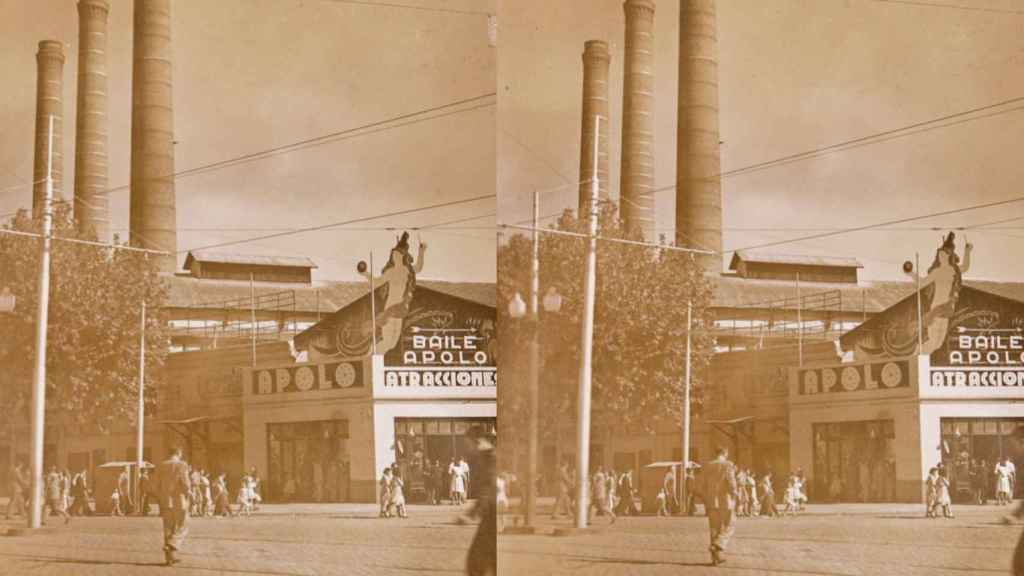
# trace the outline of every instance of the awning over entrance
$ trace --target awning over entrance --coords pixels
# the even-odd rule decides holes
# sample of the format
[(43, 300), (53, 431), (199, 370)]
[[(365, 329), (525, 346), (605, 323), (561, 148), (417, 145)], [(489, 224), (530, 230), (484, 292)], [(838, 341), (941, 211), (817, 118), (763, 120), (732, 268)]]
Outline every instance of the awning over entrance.
[(739, 433), (752, 439), (753, 433), (753, 425), (755, 418), (753, 415), (729, 419), (715, 420), (706, 420), (705, 422), (713, 426), (720, 433), (728, 437), (735, 442)]

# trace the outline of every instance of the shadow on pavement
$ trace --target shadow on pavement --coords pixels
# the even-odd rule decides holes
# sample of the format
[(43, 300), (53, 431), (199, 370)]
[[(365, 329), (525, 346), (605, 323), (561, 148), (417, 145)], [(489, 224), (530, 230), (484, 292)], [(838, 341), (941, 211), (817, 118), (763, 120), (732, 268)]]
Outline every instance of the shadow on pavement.
[[(166, 567), (165, 562), (118, 562), (95, 560), (81, 560), (66, 558), (24, 555), (20, 554), (0, 554), (13, 559), (27, 560), (51, 564), (60, 564), (102, 566), (158, 567)], [(271, 576), (300, 576), (290, 572), (277, 572), (262, 570), (249, 570), (233, 568), (221, 568), (191, 565), (187, 560), (175, 566), (178, 571), (183, 569), (221, 573), (240, 574), (253, 574)]]

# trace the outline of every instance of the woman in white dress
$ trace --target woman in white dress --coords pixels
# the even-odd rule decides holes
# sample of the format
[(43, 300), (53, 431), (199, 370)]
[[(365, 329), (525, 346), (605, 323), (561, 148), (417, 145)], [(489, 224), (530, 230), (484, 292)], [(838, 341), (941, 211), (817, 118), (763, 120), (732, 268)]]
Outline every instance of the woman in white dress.
[(402, 479), (400, 474), (393, 474), (390, 483), (390, 495), (391, 505), (395, 508), (399, 518), (407, 518), (405, 506), (404, 489), (404, 482)]
[(1011, 473), (1010, 468), (1007, 463), (1007, 459), (1004, 458), (1001, 462), (997, 463), (995, 468), (996, 482), (996, 491), (997, 503), (1001, 505), (1005, 505), (1009, 504), (1011, 500), (1010, 495), (1010, 479)]
[(450, 467), (451, 481), (451, 489), (453, 496), (453, 504), (460, 505), (465, 502), (466, 485), (465, 478), (465, 471), (461, 465), (453, 463)]

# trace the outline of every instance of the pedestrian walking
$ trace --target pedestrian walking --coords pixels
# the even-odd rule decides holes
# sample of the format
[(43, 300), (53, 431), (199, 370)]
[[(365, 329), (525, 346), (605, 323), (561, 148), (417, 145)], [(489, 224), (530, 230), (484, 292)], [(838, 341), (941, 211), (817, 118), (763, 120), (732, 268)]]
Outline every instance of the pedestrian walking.
[(506, 474), (502, 473), (497, 475), (495, 484), (496, 492), (496, 512), (498, 524), (498, 530), (503, 530), (504, 525), (503, 514), (508, 511), (509, 505), (507, 491), (508, 483)]
[(28, 488), (28, 484), (27, 477), (21, 462), (16, 462), (9, 475), (8, 488), (10, 495), (6, 511), (6, 519), (11, 519), (12, 515), (25, 515), (25, 492)]
[(118, 478), (117, 486), (121, 499), (122, 506), (121, 511), (123, 512), (131, 510), (133, 507), (133, 503), (129, 467), (125, 467), (122, 471)]
[(938, 500), (938, 481), (939, 477), (937, 468), (934, 467), (930, 469), (925, 481), (926, 493), (926, 518), (932, 518), (936, 517), (935, 511)]
[(944, 518), (953, 518), (951, 508), (950, 483), (945, 471), (940, 474), (936, 482), (936, 505), (941, 508)]
[(658, 517), (666, 516), (670, 516), (667, 504), (668, 500), (664, 487), (658, 493), (656, 497), (657, 515)]
[(86, 479), (86, 471), (84, 470), (75, 475), (72, 481), (71, 494), (73, 501), (69, 512), (73, 515), (78, 516), (89, 513), (88, 500), (88, 493)]
[(477, 455), (479, 482), (479, 495), (469, 516), (481, 519), (467, 555), (467, 575), (472, 576), (497, 576), (497, 560), (496, 545), (497, 527), (495, 503), (496, 499), (494, 490), (496, 486), (494, 445), (486, 435), (481, 426), (473, 426), (467, 433), (466, 440), (473, 443)]
[(404, 482), (400, 472), (392, 474), (390, 491), (391, 501), (391, 506), (394, 507), (399, 518), (407, 518), (406, 509), (406, 505), (404, 493)]
[(572, 515), (571, 502), (571, 496), (573, 485), (573, 480), (569, 468), (568, 463), (564, 462), (560, 465), (559, 476), (559, 491), (552, 514), (553, 519), (559, 518), (564, 507), (566, 515)]
[(188, 523), (189, 495), (191, 491), (191, 481), (188, 471), (188, 466), (182, 459), (183, 450), (179, 445), (171, 449), (170, 457), (158, 466), (154, 483), (158, 499), (163, 526), (165, 562), (169, 566), (179, 562), (175, 555), (181, 550), (188, 532)]
[(49, 472), (44, 479), (45, 493), (45, 501), (42, 512), (41, 524), (45, 526), (47, 516), (52, 512), (64, 518), (65, 524), (69, 523), (71, 518), (64, 507), (63, 488), (63, 479), (56, 466), (52, 466)]
[(762, 500), (760, 510), (761, 515), (776, 518), (779, 516), (776, 504), (774, 490), (772, 483), (772, 473), (767, 471), (761, 480), (761, 488)]
[(709, 523), (710, 549), (713, 567), (726, 562), (722, 556), (734, 531), (736, 500), (738, 491), (735, 465), (729, 461), (727, 448), (720, 446), (716, 451), (716, 458), (707, 464), (704, 470), (704, 501)]
[(213, 486), (214, 508), (215, 517), (224, 516), (233, 517), (234, 515), (231, 509), (228, 491), (228, 484), (226, 479), (226, 475), (222, 472), (218, 477)]
[(676, 478), (674, 468), (669, 468), (663, 478), (663, 483), (662, 487), (666, 495), (667, 508), (670, 514), (675, 514), (678, 510), (678, 501), (676, 495)]
[(390, 513), (392, 498), (391, 494), (392, 486), (392, 472), (390, 467), (386, 467), (379, 482), (380, 518), (391, 518), (391, 511)]
[(616, 520), (616, 516), (612, 509), (608, 500), (607, 483), (607, 478), (602, 468), (599, 467), (594, 476), (591, 483), (591, 493), (590, 504), (588, 507), (588, 521), (591, 509), (597, 508), (597, 516), (604, 516), (606, 515), (610, 517), (610, 524), (614, 524)]
[(737, 496), (737, 516), (742, 517), (749, 516), (749, 501), (748, 494), (746, 490), (747, 475), (745, 470), (741, 468), (737, 473), (736, 481), (738, 487)]
[(785, 508), (783, 514), (796, 515), (799, 508), (799, 494), (798, 481), (795, 475), (791, 475), (788, 480), (787, 487), (784, 498)]
[(998, 504), (1003, 505), (1009, 504), (1011, 500), (1011, 470), (1007, 463), (1005, 456), (995, 467), (994, 472), (996, 483), (996, 499)]
[(695, 500), (696, 502), (697, 483), (694, 469), (690, 467), (686, 468), (684, 479), (686, 490), (684, 506), (685, 514), (692, 517), (695, 513), (696, 507)]
[(640, 512), (636, 508), (634, 497), (634, 487), (632, 477), (632, 470), (628, 470), (620, 476), (618, 483), (618, 513), (622, 515), (636, 515)]

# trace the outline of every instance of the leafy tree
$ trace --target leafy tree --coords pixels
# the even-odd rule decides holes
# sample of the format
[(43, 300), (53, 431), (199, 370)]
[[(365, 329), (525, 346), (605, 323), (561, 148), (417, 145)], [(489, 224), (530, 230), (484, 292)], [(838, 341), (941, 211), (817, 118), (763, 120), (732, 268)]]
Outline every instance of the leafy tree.
[[(599, 240), (593, 355), (592, 403), (592, 427), (612, 427), (626, 433), (651, 432), (660, 422), (680, 423), (685, 383), (687, 301), (692, 301), (692, 399), (695, 411), (700, 409), (703, 373), (715, 344), (705, 328), (711, 324), (709, 309), (712, 289), (699, 264), (687, 253)], [(540, 233), (540, 259), (541, 299), (552, 286), (564, 297), (561, 311), (547, 314), (541, 305), (539, 326), (540, 350), (539, 416), (541, 437), (555, 434), (568, 423), (575, 425), (587, 239), (552, 233)], [(517, 291), (526, 300), (530, 285), (532, 238), (517, 234), (498, 248), (498, 284), (501, 349), (506, 352), (499, 359), (499, 424), (505, 437), (524, 439), (529, 413), (529, 380), (528, 345), (532, 328), (529, 321), (511, 319), (506, 305)], [(600, 237), (642, 241), (639, 231), (624, 229), (614, 205), (609, 203), (601, 210)], [(587, 233), (587, 226), (567, 210), (552, 228), (564, 232)]]
[[(160, 370), (169, 345), (159, 313), (166, 300), (166, 289), (159, 278), (155, 260), (140, 252), (55, 240), (51, 241), (50, 297), (48, 315), (46, 402), (48, 423), (77, 424), (84, 431), (110, 431), (116, 423), (134, 423), (137, 406), (141, 304), (147, 303), (146, 348), (146, 401), (150, 404), (156, 403), (152, 390), (158, 390)], [(36, 320), (40, 239), (0, 232), (0, 290), (7, 286), (17, 298), (13, 313), (0, 315), (0, 422), (9, 422), (11, 434), (17, 425), (28, 421), (35, 359)], [(68, 205), (61, 203), (55, 206), (53, 236), (62, 238), (93, 239), (77, 231)], [(9, 231), (39, 233), (42, 225), (22, 211), (4, 227)]]

